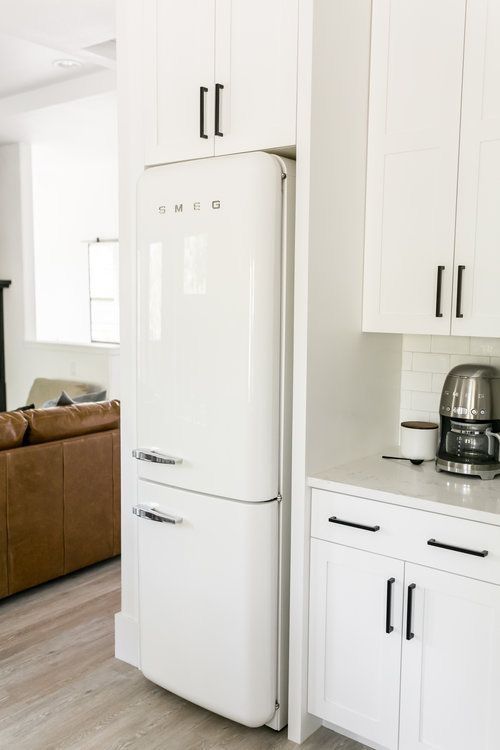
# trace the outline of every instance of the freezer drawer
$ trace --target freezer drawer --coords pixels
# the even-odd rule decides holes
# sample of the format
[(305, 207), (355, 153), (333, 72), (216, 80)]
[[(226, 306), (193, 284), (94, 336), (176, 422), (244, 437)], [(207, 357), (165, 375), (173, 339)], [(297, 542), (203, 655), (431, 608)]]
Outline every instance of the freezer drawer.
[(257, 726), (267, 723), (274, 715), (277, 691), (278, 585), (278, 559), (279, 513), (278, 502), (244, 503), (198, 494), (139, 480), (138, 538), (139, 552), (140, 655), (142, 671), (147, 678), (194, 703), (248, 726)]

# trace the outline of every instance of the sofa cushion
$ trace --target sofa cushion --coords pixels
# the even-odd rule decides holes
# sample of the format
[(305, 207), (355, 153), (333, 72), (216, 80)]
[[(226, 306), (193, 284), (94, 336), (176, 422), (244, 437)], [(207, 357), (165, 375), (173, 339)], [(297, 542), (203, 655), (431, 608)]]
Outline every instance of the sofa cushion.
[(63, 506), (63, 443), (11, 450), (5, 454), (7, 463), (7, 490), (8, 494), (7, 511), (9, 594), (22, 590), (62, 575), (64, 571), (63, 530), (64, 511)]
[(0, 450), (4, 450), (18, 447), (22, 445), (24, 437), (28, 427), (28, 423), (23, 414), (18, 411), (16, 412), (4, 412), (0, 413)]
[(7, 527), (7, 472), (6, 463), (7, 453), (0, 454), (0, 599), (8, 595), (8, 576), (7, 553), (8, 546)]
[(24, 413), (29, 426), (27, 437), (27, 443), (32, 444), (43, 443), (118, 428), (120, 421), (120, 405), (118, 400), (98, 403), (76, 404), (69, 406), (30, 410)]
[[(113, 556), (114, 530), (113, 505), (113, 437), (115, 433), (109, 432), (74, 438), (63, 443), (64, 471), (64, 533), (65, 563), (64, 572), (67, 573)], [(92, 467), (92, 471), (82, 471), (82, 467)]]

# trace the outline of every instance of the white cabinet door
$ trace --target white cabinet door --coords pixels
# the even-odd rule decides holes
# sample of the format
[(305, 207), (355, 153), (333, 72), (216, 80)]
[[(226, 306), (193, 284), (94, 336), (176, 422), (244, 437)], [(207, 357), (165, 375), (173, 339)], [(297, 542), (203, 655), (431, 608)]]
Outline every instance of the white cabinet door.
[(311, 541), (309, 665), (309, 708), (310, 712), (335, 725), (390, 750), (397, 750), (398, 726), (404, 562), (318, 540)]
[[(376, 0), (373, 5), (365, 244), (365, 279), (363, 329), (367, 331), (447, 334), (450, 329), (462, 72), (466, 0)], [(442, 274), (440, 304), (438, 305), (438, 274)]]
[(456, 279), (461, 274), (461, 290), (456, 283), (452, 332), (459, 335), (500, 337), (500, 307), (498, 299), (498, 284), (500, 275), (500, 0), (469, 0), (467, 6), (460, 159), (455, 266)]
[[(401, 691), (400, 750), (498, 750), (500, 744), (500, 587), (475, 580), (407, 563), (406, 568), (406, 588), (414, 584), (408, 634), (404, 635)], [(414, 637), (409, 640), (405, 638), (412, 633)]]
[(216, 95), (219, 99), (219, 127), (215, 129), (215, 154), (226, 154), (295, 144), (296, 120), (298, 0), (217, 0), (216, 33), (216, 83), (223, 86)]
[(145, 164), (158, 164), (210, 156), (214, 154), (213, 103), (215, 52), (215, 0), (144, 0), (143, 58), (145, 147)]

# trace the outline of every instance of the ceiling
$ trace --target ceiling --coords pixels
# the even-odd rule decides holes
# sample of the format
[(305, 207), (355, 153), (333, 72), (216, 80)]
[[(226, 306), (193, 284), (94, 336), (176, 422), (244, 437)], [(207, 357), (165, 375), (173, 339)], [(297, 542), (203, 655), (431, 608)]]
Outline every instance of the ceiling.
[[(3, 4), (0, 16), (0, 99), (40, 88), (57, 82), (79, 77), (114, 67), (113, 53), (115, 33), (114, 0), (14, 0)], [(67, 57), (79, 60), (84, 65), (75, 69), (63, 69), (54, 67), (53, 60)]]

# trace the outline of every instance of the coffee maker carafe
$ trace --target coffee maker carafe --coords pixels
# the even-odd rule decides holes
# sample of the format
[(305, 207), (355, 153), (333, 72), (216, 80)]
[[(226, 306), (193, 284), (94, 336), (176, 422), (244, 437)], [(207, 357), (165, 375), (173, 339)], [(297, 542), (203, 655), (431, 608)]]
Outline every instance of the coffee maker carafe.
[(443, 388), (440, 406), (441, 432), (436, 464), (438, 470), (476, 476), (486, 479), (492, 479), (500, 473), (500, 371), (491, 366), (468, 364), (454, 367), (447, 376)]

